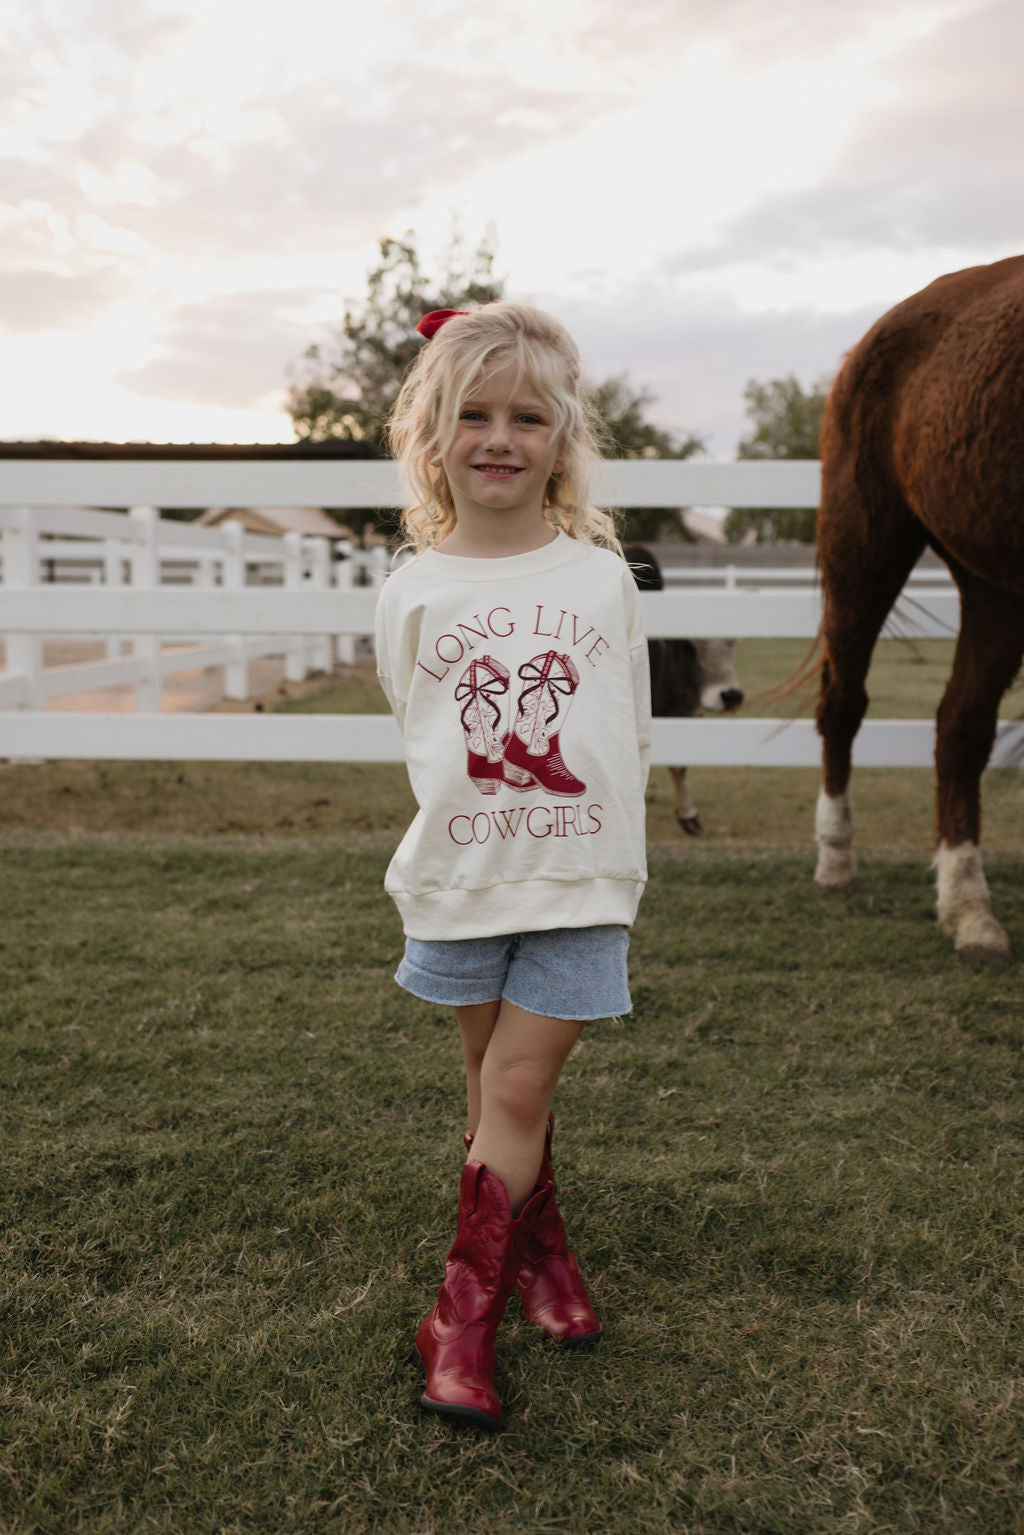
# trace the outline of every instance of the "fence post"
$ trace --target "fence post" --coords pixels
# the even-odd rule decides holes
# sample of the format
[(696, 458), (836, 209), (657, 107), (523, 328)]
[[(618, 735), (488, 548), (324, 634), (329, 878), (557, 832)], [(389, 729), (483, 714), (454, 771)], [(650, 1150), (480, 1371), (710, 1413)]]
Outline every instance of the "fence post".
[[(283, 540), (285, 548), (284, 571), (284, 585), (286, 589), (296, 591), (303, 587), (303, 537), (297, 533), (287, 533)], [(285, 678), (289, 681), (302, 682), (306, 675), (306, 650), (304, 636), (292, 636), (287, 640), (285, 648)]]
[[(385, 545), (375, 545), (370, 552), (370, 558), (365, 570), (370, 587), (378, 591), (384, 584), (391, 568), (391, 557)], [(375, 657), (375, 638), (372, 634), (364, 638), (365, 649), (371, 657)]]
[[(132, 507), (129, 515), (139, 526), (145, 537), (133, 545), (130, 557), (132, 586), (137, 589), (152, 589), (160, 586), (159, 517), (155, 507)], [(161, 636), (153, 634), (136, 634), (132, 640), (133, 656), (145, 663), (142, 675), (136, 680), (134, 692), (135, 707), (138, 712), (162, 712), (162, 677), (159, 663), (162, 651)]]
[[(98, 582), (108, 588), (120, 584), (123, 568), (123, 562), (121, 558), (121, 546), (110, 537), (102, 539), (101, 550), (101, 561)], [(124, 652), (121, 637), (114, 635), (107, 635), (104, 640), (104, 653), (107, 659), (119, 658)]]
[[(209, 589), (216, 587), (217, 561), (215, 556), (203, 552), (196, 560), (194, 575), (190, 583), (201, 589)], [(227, 531), (237, 525), (229, 522), (225, 524), (221, 531)], [(226, 547), (231, 548), (230, 540)], [(225, 578), (224, 584), (228, 585)]]
[[(11, 588), (28, 589), (38, 585), (39, 565), (39, 545), (34, 508), (22, 507), (14, 510), (13, 523), (3, 535), (4, 571), (4, 585)], [(6, 653), (6, 671), (10, 677), (20, 677), (25, 684), (20, 706), (34, 711), (43, 708), (42, 674), (43, 640), (41, 636), (29, 634), (7, 634), (5, 639)]]
[(369, 568), (372, 574), (371, 585), (376, 588), (382, 586), (390, 568), (390, 558), (387, 548), (383, 545), (378, 545), (373, 547), (370, 553)]
[[(224, 590), (242, 590), (245, 584), (244, 529), (240, 522), (227, 522), (222, 529), (225, 545), (222, 567)], [(250, 696), (247, 645), (245, 635), (234, 634), (227, 637), (229, 656), (225, 669), (225, 697), (242, 701)], [(205, 560), (200, 563), (200, 583), (206, 584), (203, 578), (209, 566)]]
[[(333, 551), (333, 567), (334, 585), (342, 594), (352, 590), (355, 584), (355, 567), (352, 544), (347, 540), (337, 542)], [(335, 641), (335, 657), (338, 663), (345, 665), (353, 665), (355, 658), (356, 637), (351, 635), (338, 635)], [(344, 610), (344, 595), (338, 605)]]
[[(332, 548), (329, 539), (311, 534), (304, 539), (305, 564), (309, 572), (309, 585), (316, 590), (330, 589), (331, 583)], [(307, 651), (308, 663), (313, 670), (328, 673), (332, 670), (331, 635), (318, 635), (308, 640)]]

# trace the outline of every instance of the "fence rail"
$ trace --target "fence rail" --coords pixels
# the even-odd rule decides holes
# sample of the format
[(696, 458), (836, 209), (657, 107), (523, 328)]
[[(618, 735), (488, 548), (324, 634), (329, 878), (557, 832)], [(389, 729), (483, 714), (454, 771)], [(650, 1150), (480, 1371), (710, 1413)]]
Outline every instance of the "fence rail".
[[(342, 762), (402, 762), (402, 738), (390, 716), (136, 714), (112, 716), (97, 714), (71, 715), (17, 712), (0, 716), (0, 756), (15, 759)], [(820, 742), (809, 720), (719, 719), (655, 720), (652, 738), (652, 763), (661, 765), (812, 767), (820, 762)], [(930, 766), (934, 749), (934, 727), (931, 721), (866, 721), (856, 740), (853, 759), (858, 766), (897, 768)], [(1024, 763), (1024, 722), (1000, 722), (990, 766), (1020, 768)]]
[[(403, 754), (397, 729), (387, 716), (167, 715), (158, 712), (160, 679), (180, 664), (227, 666), (229, 696), (245, 696), (245, 667), (256, 646), (283, 651), (292, 676), (351, 655), (354, 638), (371, 633), (375, 592), (351, 584), (356, 561), (336, 561), (324, 540), (280, 539), (157, 519), (152, 505), (381, 507), (397, 503), (397, 468), (388, 462), (10, 461), (0, 464), (0, 528), (3, 562), (0, 629), (7, 637), (7, 668), (0, 685), (0, 757), (399, 762)], [(820, 621), (820, 596), (810, 571), (749, 570), (714, 587), (710, 570), (691, 572), (702, 584), (641, 595), (644, 622), (651, 637), (814, 637)], [(818, 463), (716, 463), (630, 461), (606, 464), (603, 500), (622, 506), (797, 506), (818, 504)], [(652, 760), (658, 763), (808, 765), (818, 762), (818, 741), (809, 721), (720, 718), (655, 722)], [(101, 636), (110, 654), (91, 675), (132, 681), (137, 689), (135, 714), (49, 713), (39, 706), (58, 686), (41, 669), (41, 641), (55, 637)], [(934, 726), (926, 721), (873, 721), (863, 727), (856, 746), (857, 761), (882, 766), (926, 766), (932, 758)], [(902, 600), (888, 631), (948, 637), (958, 629), (956, 589), (929, 573)], [(103, 584), (63, 584), (40, 580), (40, 559), (72, 559), (91, 540), (104, 540)], [(1002, 725), (993, 761), (1017, 764), (1024, 748), (1024, 726)], [(275, 566), (277, 586), (246, 584), (256, 564)], [(69, 503), (136, 507), (132, 517), (89, 508), (69, 516)], [(170, 568), (180, 578), (184, 564), (190, 585), (167, 585)], [(118, 654), (130, 639), (132, 656)]]
[[(398, 470), (394, 462), (365, 460), (303, 461), (89, 460), (0, 460), (0, 508), (30, 506), (42, 508), (157, 505), (203, 510), (211, 506), (377, 508), (400, 505)], [(737, 506), (793, 507), (818, 505), (821, 470), (817, 461), (766, 462), (728, 462), (625, 460), (603, 463), (596, 492), (602, 504), (624, 507)]]
[[(684, 586), (743, 587), (776, 586), (812, 586), (818, 583), (817, 567), (810, 564), (801, 566), (749, 565), (728, 563), (723, 565), (662, 565), (661, 571), (666, 587)], [(911, 589), (923, 588), (953, 591), (952, 577), (944, 566), (921, 566), (911, 571), (906, 584)]]
[[(170, 588), (110, 592), (101, 588), (64, 588), (49, 586), (31, 590), (3, 591), (3, 629), (36, 635), (73, 632), (83, 634), (229, 634), (360, 635), (372, 632), (376, 594), (373, 590), (205, 590)], [(644, 592), (639, 598), (647, 633), (652, 637), (814, 637), (822, 614), (820, 593), (813, 588), (741, 589)], [(888, 628), (890, 633), (908, 631), (921, 638), (949, 638), (957, 632), (958, 601), (955, 592), (928, 592), (903, 602)]]

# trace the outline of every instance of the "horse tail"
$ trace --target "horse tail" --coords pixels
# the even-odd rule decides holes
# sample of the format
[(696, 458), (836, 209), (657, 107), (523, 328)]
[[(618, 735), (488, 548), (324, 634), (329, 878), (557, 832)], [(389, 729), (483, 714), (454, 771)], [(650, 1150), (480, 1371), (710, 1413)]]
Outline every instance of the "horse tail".
[(816, 700), (818, 682), (825, 645), (823, 623), (803, 658), (788, 676), (777, 683), (760, 691), (745, 701), (745, 709), (750, 710), (755, 706), (772, 709), (787, 703), (793, 703), (786, 719), (791, 720), (807, 714), (813, 706)]

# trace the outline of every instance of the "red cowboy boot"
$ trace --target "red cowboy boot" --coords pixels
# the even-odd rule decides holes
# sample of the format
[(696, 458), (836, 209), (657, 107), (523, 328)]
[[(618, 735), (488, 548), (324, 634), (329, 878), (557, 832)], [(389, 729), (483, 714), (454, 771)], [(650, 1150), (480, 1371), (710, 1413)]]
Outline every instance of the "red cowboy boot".
[(514, 727), (506, 743), (504, 761), (505, 779), (512, 787), (523, 790), (538, 785), (549, 793), (565, 797), (577, 797), (586, 792), (586, 784), (570, 772), (561, 755), (559, 744), (560, 715), (564, 717), (562, 697), (570, 702), (579, 684), (578, 672), (570, 657), (549, 651), (520, 666), (517, 673), (525, 683), (519, 699)]
[(468, 1161), (462, 1171), (456, 1239), (447, 1257), (445, 1275), (435, 1306), (419, 1327), (414, 1348), (426, 1371), (426, 1388), (419, 1405), (430, 1411), (492, 1429), (500, 1427), (503, 1414), (494, 1383), (494, 1339), (521, 1264), (524, 1248), (549, 1196), (549, 1190), (539, 1184), (516, 1219), (512, 1217), (505, 1185), (481, 1163)]
[[(568, 1347), (595, 1341), (603, 1334), (601, 1324), (590, 1303), (576, 1257), (569, 1249), (564, 1223), (557, 1205), (552, 1157), (553, 1116), (549, 1114), (544, 1151), (536, 1188), (550, 1187), (550, 1195), (537, 1220), (523, 1256), (516, 1283), (524, 1314), (528, 1321)], [(463, 1138), (468, 1152), (474, 1138), (467, 1132)]]
[(503, 754), (509, 732), (501, 733), (502, 708), (496, 700), (508, 693), (510, 673), (500, 662), (488, 655), (472, 660), (456, 686), (455, 698), (462, 706), (460, 714), (467, 744), (467, 774), (482, 794), (495, 794), (504, 780)]
[(553, 1165), (551, 1152), (554, 1124), (553, 1116), (549, 1115), (543, 1157), (538, 1177), (538, 1187), (551, 1185), (551, 1194), (537, 1219), (518, 1274), (517, 1287), (526, 1319), (569, 1347), (595, 1341), (601, 1336), (602, 1327), (590, 1303), (575, 1255), (569, 1250), (566, 1232), (555, 1198)]

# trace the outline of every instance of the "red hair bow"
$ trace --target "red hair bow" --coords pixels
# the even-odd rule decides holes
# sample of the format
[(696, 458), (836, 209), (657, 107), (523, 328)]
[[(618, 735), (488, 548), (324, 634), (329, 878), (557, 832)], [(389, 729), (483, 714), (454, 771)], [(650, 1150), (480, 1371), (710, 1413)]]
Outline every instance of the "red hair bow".
[(465, 311), (459, 311), (448, 309), (444, 309), (430, 312), (422, 317), (417, 325), (416, 330), (427, 339), (431, 338), (441, 326), (454, 316), (469, 313)]

